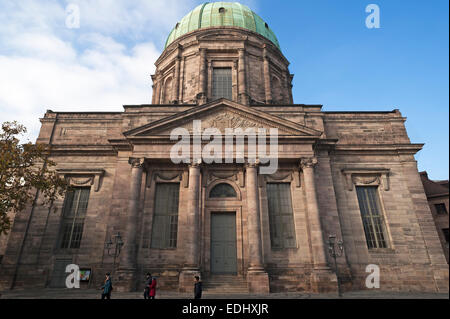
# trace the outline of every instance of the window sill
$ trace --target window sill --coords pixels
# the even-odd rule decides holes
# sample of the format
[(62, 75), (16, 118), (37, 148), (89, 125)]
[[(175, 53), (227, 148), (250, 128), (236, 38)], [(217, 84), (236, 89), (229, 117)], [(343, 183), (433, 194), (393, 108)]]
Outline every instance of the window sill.
[(394, 249), (390, 248), (372, 248), (368, 250), (370, 254), (394, 254), (396, 251)]
[(55, 255), (71, 255), (76, 254), (80, 252), (80, 249), (78, 248), (60, 248), (55, 250)]
[(282, 252), (292, 250), (298, 250), (299, 247), (288, 247), (284, 248), (272, 248), (270, 249), (274, 252)]

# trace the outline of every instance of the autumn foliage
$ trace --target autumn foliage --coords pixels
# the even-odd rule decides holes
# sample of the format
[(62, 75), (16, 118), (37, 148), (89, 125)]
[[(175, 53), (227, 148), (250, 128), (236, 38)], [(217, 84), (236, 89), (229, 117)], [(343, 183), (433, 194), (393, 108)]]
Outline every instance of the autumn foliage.
[(56, 172), (51, 168), (55, 166), (55, 163), (48, 159), (49, 149), (49, 145), (28, 143), (21, 144), (19, 138), (27, 130), (24, 126), (14, 121), (15, 122), (3, 122), (0, 133), (0, 234), (7, 233), (11, 226), (10, 213), (16, 213), (24, 209), (27, 204), (31, 204), (37, 195), (39, 195), (39, 203), (51, 207), (55, 199), (59, 196), (63, 196), (67, 188), (66, 182), (58, 176)]

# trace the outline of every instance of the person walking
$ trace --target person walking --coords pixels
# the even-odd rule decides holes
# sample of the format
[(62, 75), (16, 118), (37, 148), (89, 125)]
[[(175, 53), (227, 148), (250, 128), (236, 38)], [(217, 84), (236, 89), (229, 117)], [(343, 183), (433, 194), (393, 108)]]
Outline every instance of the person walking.
[(202, 295), (202, 282), (200, 280), (199, 276), (195, 276), (194, 293), (194, 299), (201, 299)]
[(110, 273), (106, 273), (105, 278), (104, 285), (100, 288), (104, 290), (103, 291), (101, 297), (101, 299), (111, 299), (111, 293), (113, 289), (111, 280)]
[(146, 276), (144, 292), (144, 299), (150, 299), (150, 288), (152, 281), (152, 277), (150, 273), (147, 273)]
[(149, 286), (149, 295), (150, 299), (155, 299), (156, 291), (157, 282), (155, 277), (153, 277), (150, 275), (151, 282)]

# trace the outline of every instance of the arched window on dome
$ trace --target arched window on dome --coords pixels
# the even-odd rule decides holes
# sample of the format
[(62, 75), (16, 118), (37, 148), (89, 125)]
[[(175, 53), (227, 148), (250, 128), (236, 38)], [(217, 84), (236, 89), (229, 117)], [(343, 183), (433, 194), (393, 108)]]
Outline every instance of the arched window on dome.
[(226, 183), (222, 183), (213, 187), (209, 194), (210, 199), (211, 198), (236, 198), (237, 196), (236, 192), (232, 186)]

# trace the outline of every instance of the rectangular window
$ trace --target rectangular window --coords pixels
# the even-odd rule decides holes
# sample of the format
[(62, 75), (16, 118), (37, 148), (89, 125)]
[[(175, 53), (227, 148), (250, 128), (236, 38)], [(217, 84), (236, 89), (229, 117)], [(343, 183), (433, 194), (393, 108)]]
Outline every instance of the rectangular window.
[(213, 68), (212, 91), (212, 99), (214, 100), (222, 98), (226, 98), (227, 99), (232, 100), (232, 73), (231, 68)]
[(285, 248), (296, 248), (296, 240), (292, 204), (290, 183), (267, 183), (267, 191), (269, 216), (271, 243), (272, 248), (280, 249)]
[(381, 211), (379, 199), (376, 187), (357, 186), (356, 189), (360, 210), (363, 223), (366, 240), (369, 249), (372, 248), (387, 248), (387, 245), (385, 237), (385, 226)]
[(176, 248), (177, 244), (178, 213), (179, 199), (179, 193), (180, 183), (157, 183), (155, 191), (154, 213), (153, 222), (152, 233), (151, 248), (165, 249)]
[(442, 215), (447, 214), (447, 210), (445, 204), (443, 203), (438, 203), (440, 204), (435, 204), (436, 213), (440, 215)]
[(85, 217), (90, 193), (90, 188), (75, 188), (67, 192), (65, 198), (63, 212), (63, 219), (61, 231), (61, 243), (60, 247), (64, 249), (69, 248), (80, 248), (80, 245), (82, 237)]

